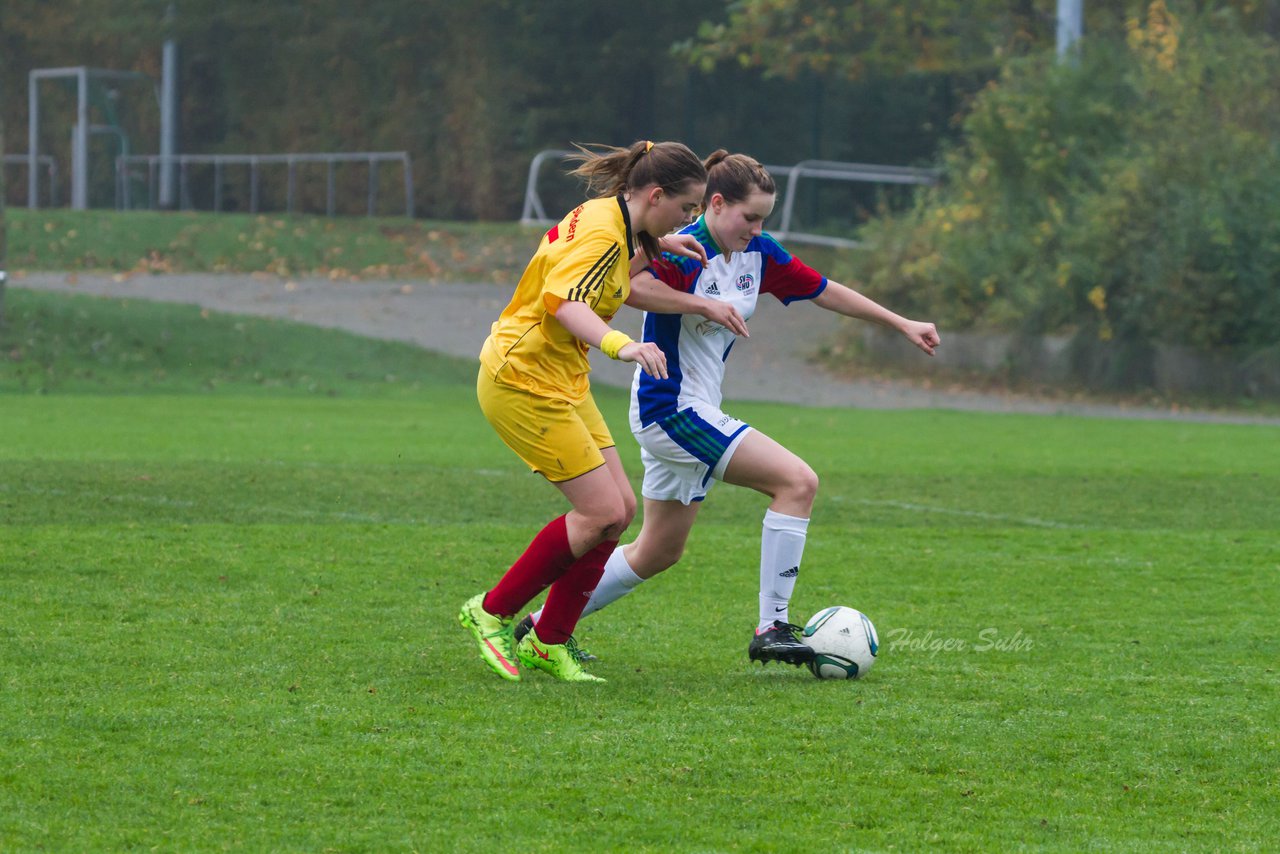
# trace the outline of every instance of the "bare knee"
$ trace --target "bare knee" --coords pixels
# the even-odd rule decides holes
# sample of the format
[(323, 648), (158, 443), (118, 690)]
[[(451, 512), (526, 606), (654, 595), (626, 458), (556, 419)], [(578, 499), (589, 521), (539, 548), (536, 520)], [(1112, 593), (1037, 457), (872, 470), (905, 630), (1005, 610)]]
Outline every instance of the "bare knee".
[(618, 532), (619, 535), (629, 527), (635, 516), (637, 511), (637, 501), (634, 493), (628, 491), (622, 494), (623, 508), (623, 513), (622, 530)]
[(818, 476), (814, 470), (806, 464), (799, 476), (797, 480), (797, 489), (799, 494), (811, 506), (816, 498), (819, 487), (819, 480)]
[(812, 468), (802, 461), (797, 460), (796, 464), (787, 474), (785, 481), (775, 497), (779, 505), (785, 505), (789, 514), (807, 517), (810, 513), (818, 492), (819, 478)]
[(597, 536), (597, 541), (616, 540), (625, 532), (635, 514), (635, 501), (632, 497), (629, 502), (620, 494), (614, 501), (603, 502), (594, 506), (584, 515), (587, 526)]
[(604, 540), (618, 540), (631, 524), (637, 511), (637, 503), (634, 495), (630, 490), (620, 493), (618, 506), (614, 508), (605, 521), (606, 525), (602, 528)]

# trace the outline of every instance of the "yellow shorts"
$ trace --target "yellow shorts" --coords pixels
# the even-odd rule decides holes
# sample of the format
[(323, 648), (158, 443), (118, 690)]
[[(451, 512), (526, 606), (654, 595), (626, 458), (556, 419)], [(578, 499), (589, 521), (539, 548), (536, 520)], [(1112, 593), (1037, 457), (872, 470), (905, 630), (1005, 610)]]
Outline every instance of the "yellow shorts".
[(477, 395), (483, 413), (503, 441), (533, 470), (553, 482), (569, 481), (605, 464), (601, 450), (615, 445), (603, 417), (590, 394), (576, 406), (565, 401), (541, 396), (519, 389), (497, 383), (485, 368), (481, 366), (477, 384)]

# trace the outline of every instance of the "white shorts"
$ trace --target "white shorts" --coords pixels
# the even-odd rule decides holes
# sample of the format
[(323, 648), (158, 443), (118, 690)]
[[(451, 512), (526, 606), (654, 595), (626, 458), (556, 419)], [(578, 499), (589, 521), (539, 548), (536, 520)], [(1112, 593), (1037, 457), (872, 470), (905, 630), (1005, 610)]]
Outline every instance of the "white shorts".
[(635, 434), (641, 448), (641, 457), (645, 468), (641, 494), (646, 498), (657, 500), (676, 500), (686, 504), (704, 499), (713, 480), (720, 479), (738, 445), (752, 428), (747, 424), (709, 405), (697, 404), (651, 424)]

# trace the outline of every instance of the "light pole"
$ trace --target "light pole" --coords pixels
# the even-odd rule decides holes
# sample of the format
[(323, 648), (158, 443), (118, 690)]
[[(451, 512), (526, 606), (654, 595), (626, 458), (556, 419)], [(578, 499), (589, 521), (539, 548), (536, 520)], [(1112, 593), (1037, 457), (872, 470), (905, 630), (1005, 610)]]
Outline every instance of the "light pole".
[(1057, 5), (1056, 30), (1056, 51), (1059, 62), (1065, 61), (1072, 55), (1075, 42), (1082, 36), (1083, 20), (1083, 0), (1058, 0)]
[(7, 228), (5, 218), (5, 200), (6, 188), (3, 165), (4, 144), (3, 97), (4, 92), (2, 82), (0, 82), (0, 331), (5, 328), (5, 296), (7, 281)]
[(175, 156), (176, 152), (178, 87), (177, 79), (178, 71), (177, 43), (174, 34), (176, 11), (175, 4), (171, 3), (168, 8), (165, 20), (168, 31), (164, 42), (162, 57), (160, 162), (159, 189), (159, 204), (162, 209), (176, 208), (175, 191)]

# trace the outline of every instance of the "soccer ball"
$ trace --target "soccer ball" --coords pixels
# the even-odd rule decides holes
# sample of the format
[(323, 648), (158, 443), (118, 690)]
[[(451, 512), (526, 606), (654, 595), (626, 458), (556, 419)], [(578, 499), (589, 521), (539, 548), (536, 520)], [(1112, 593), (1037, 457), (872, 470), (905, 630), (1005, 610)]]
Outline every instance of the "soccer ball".
[(803, 629), (802, 640), (814, 650), (815, 655), (808, 667), (818, 679), (855, 679), (864, 676), (875, 663), (878, 650), (878, 638), (875, 628), (866, 615), (855, 609), (842, 606), (834, 606), (822, 610), (811, 618)]

